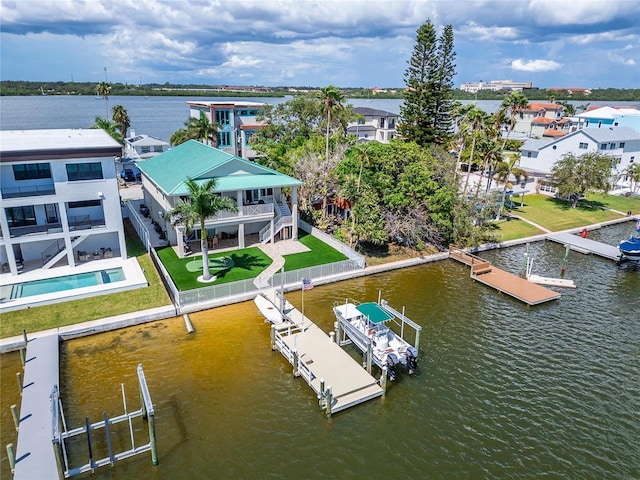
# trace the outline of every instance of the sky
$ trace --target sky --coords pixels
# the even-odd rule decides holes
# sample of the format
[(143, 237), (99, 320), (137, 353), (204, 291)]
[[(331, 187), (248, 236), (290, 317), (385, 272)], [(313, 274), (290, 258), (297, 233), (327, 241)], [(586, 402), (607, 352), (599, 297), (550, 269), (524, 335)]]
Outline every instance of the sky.
[(317, 0), (0, 0), (0, 76), (2, 80), (107, 82), (136, 84), (157, 83), (275, 86), (401, 88), (405, 86), (404, 74), (415, 45), (417, 28), (429, 18), (439, 32), (447, 24), (453, 25), (456, 62), (455, 87), (465, 82), (500, 80), (531, 82), (538, 88), (640, 88), (640, 0)]

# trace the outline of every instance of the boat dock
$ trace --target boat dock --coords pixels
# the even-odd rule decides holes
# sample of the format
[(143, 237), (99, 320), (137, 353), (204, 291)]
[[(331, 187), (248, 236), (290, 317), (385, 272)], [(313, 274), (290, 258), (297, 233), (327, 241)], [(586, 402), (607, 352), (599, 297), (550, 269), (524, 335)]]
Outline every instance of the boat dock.
[(535, 305), (558, 299), (561, 295), (556, 292), (529, 281), (525, 279), (495, 267), (488, 261), (457, 248), (450, 248), (449, 257), (467, 265), (471, 266), (471, 278), (477, 281), (515, 298), (529, 305)]
[(59, 385), (59, 339), (57, 334), (28, 339), (25, 358), (24, 378), (22, 386), (22, 399), (19, 414), (19, 426), (15, 464), (14, 479), (21, 480), (50, 478), (55, 479), (59, 478), (58, 469), (52, 438), (52, 418), (50, 398), (55, 385)]
[[(272, 325), (271, 337), (272, 349), (277, 350), (293, 365), (294, 376), (302, 376), (317, 395), (321, 406), (326, 412), (327, 416), (384, 395), (384, 388), (378, 384), (378, 380), (371, 375), (355, 360), (336, 343), (335, 332), (326, 334), (285, 299), (283, 312), (287, 320)], [(261, 294), (275, 306), (281, 305), (280, 294), (274, 289), (269, 289)]]
[(546, 236), (547, 239), (564, 245), (568, 245), (570, 249), (585, 254), (593, 254), (616, 261), (620, 259), (621, 254), (618, 248), (613, 246), (609, 245), (566, 232), (559, 233), (554, 233)]

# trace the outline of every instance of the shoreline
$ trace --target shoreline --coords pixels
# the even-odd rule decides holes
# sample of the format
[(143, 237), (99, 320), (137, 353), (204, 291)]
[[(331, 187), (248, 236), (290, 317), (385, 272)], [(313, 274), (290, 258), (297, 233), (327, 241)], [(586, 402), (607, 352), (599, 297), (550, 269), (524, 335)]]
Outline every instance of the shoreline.
[[(166, 319), (178, 317), (183, 314), (206, 310), (251, 300), (255, 297), (255, 293), (232, 296), (210, 302), (192, 309), (188, 309), (178, 312), (174, 305), (168, 305), (151, 309), (124, 314), (36, 332), (27, 332), (28, 338), (35, 338), (55, 334), (63, 341)], [(448, 251), (435, 254), (366, 267), (362, 270), (313, 280), (315, 285), (323, 285), (425, 264), (449, 259)], [(467, 250), (472, 253), (507, 248), (518, 245), (545, 240), (548, 234), (544, 233), (538, 235), (496, 243), (488, 243)], [(622, 218), (552, 233), (579, 233), (585, 228), (591, 231), (604, 227), (621, 223), (640, 220), (640, 216), (632, 216)], [(0, 339), (0, 354), (20, 350), (24, 345), (24, 339), (22, 335)], [(296, 285), (284, 285), (285, 292), (293, 291), (300, 287)]]

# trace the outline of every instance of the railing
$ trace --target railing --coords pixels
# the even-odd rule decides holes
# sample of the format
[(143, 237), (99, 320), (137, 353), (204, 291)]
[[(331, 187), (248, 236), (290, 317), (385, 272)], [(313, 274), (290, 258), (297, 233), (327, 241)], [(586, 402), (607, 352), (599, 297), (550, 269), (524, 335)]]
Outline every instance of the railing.
[(178, 305), (182, 307), (189, 305), (206, 303), (223, 298), (252, 293), (257, 295), (259, 292), (258, 288), (253, 284), (253, 279), (242, 280), (242, 281), (210, 286), (178, 293)]
[(206, 222), (208, 223), (237, 218), (252, 216), (261, 216), (273, 214), (274, 206), (272, 203), (265, 203), (263, 204), (247, 205), (242, 207), (241, 211), (235, 212), (229, 210), (225, 210), (212, 217), (207, 218)]
[[(277, 220), (274, 224), (273, 235), (277, 234), (282, 228), (294, 225), (293, 224), (293, 219), (291, 215), (282, 217), (277, 217), (276, 216)], [(266, 242), (271, 239), (271, 228), (270, 224), (269, 224), (259, 231), (259, 242)]]
[(132, 225), (136, 231), (143, 244), (149, 253), (151, 249), (150, 234), (143, 220), (140, 215), (132, 206), (130, 202), (126, 202), (125, 205), (128, 211), (128, 217)]
[(349, 247), (331, 236), (310, 225), (299, 218), (299, 227), (326, 243), (346, 256), (351, 260), (357, 262), (360, 266), (360, 268), (364, 268), (366, 265), (365, 257), (359, 254)]
[(1, 194), (3, 199), (13, 198), (17, 198), (33, 196), (51, 195), (55, 195), (56, 192), (54, 183), (47, 185), (36, 185), (20, 187), (6, 187), (1, 189)]
[(41, 260), (43, 266), (50, 260), (66, 248), (64, 239), (58, 239), (46, 248), (45, 248), (41, 254)]
[(149, 247), (148, 251), (152, 260), (156, 268), (160, 273), (160, 277), (165, 287), (171, 298), (173, 304), (177, 306), (180, 305), (180, 293), (175, 285), (172, 280), (170, 275), (164, 266), (162, 262), (158, 256), (154, 248)]

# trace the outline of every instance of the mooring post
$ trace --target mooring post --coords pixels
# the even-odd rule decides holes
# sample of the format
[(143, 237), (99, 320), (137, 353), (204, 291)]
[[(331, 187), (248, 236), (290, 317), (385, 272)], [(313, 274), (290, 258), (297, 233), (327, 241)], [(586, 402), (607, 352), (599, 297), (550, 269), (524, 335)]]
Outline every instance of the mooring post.
[(523, 257), (522, 267), (521, 270), (520, 275), (521, 279), (526, 277), (526, 269), (528, 261), (528, 255), (529, 245), (527, 242), (526, 246), (526, 250)]
[(324, 406), (325, 392), (325, 381), (322, 377), (320, 380), (320, 391), (318, 397), (321, 410)]
[(158, 465), (157, 444), (156, 439), (154, 414), (151, 412), (148, 416), (149, 431), (151, 452), (152, 458), (152, 463), (154, 466)]
[(16, 405), (15, 404), (10, 407), (14, 422), (16, 430), (16, 432), (19, 431), (19, 422), (20, 422), (19, 418), (18, 409)]
[(24, 367), (26, 363), (26, 350), (25, 348), (21, 348), (20, 351), (20, 355), (22, 366)]
[(372, 356), (372, 345), (370, 341), (367, 344), (367, 348), (366, 359), (367, 363), (366, 364), (366, 369), (369, 374), (371, 374), (372, 366), (371, 358)]
[(340, 331), (340, 324), (337, 320), (335, 323), (334, 321), (334, 328), (336, 335), (337, 336), (335, 337), (340, 345), (341, 340)]
[(271, 327), (271, 333), (270, 331), (271, 339), (271, 347), (272, 351), (275, 351), (276, 349), (276, 332), (275, 325), (272, 324)]
[(330, 386), (328, 386), (326, 392), (326, 405), (325, 409), (327, 417), (327, 418), (331, 418), (332, 412), (331, 413), (332, 403), (332, 391)]
[(563, 263), (560, 275), (563, 279), (565, 274), (567, 265), (568, 264), (568, 260), (570, 249), (570, 245), (566, 244), (568, 245), (565, 245), (565, 253), (563, 261)]
[(11, 473), (14, 473), (15, 469), (15, 454), (14, 447), (12, 443), (9, 443), (6, 447), (8, 459), (10, 465)]
[(22, 332), (24, 341), (25, 349), (28, 343), (28, 339), (26, 329), (23, 329)]
[(293, 353), (293, 374), (295, 377), (299, 376), (299, 372), (298, 370), (299, 364), (298, 366), (299, 360), (297, 349), (296, 351), (294, 348)]
[(387, 382), (387, 368), (388, 367), (384, 366), (382, 368), (381, 385), (383, 392), (383, 397), (386, 396)]
[(334, 343), (335, 341), (335, 331), (334, 333), (333, 331), (329, 333), (329, 337), (330, 343)]
[(23, 388), (22, 376), (21, 372), (17, 372), (16, 375), (17, 380), (19, 388), (20, 393), (22, 396)]
[(415, 348), (417, 352), (419, 352), (419, 348), (420, 334), (421, 329), (416, 329), (415, 344), (414, 348)]

